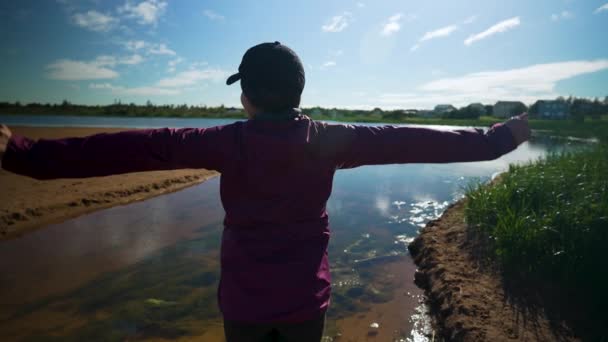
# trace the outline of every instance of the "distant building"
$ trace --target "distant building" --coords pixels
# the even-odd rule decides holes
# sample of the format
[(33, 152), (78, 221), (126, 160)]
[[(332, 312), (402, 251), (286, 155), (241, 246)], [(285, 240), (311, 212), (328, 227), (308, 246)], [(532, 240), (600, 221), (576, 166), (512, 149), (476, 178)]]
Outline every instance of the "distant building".
[(568, 103), (564, 101), (554, 100), (539, 100), (536, 104), (539, 117), (547, 119), (564, 119), (570, 116)]
[(439, 114), (442, 114), (451, 112), (457, 110), (455, 107), (450, 104), (443, 104), (435, 106), (434, 111)]
[(493, 116), (501, 118), (506, 118), (515, 115), (520, 114), (525, 111), (527, 107), (522, 102), (518, 101), (499, 101), (494, 105), (493, 110)]
[(236, 113), (241, 112), (241, 110), (237, 108), (233, 107), (229, 107), (231, 108), (227, 108), (226, 111), (228, 113)]

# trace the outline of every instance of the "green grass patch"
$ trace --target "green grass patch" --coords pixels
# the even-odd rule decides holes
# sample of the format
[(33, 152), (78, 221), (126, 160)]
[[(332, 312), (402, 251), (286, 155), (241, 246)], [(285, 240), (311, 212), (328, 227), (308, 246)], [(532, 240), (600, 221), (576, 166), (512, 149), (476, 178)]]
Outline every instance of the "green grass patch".
[(466, 220), (473, 229), (488, 238), (492, 255), (500, 264), (506, 278), (524, 279), (526, 284), (550, 284), (590, 310), (595, 316), (605, 320), (605, 309), (608, 304), (608, 257), (606, 247), (608, 243), (608, 145), (599, 145), (590, 149), (577, 152), (551, 155), (535, 163), (521, 166), (510, 165), (509, 170), (497, 184), (470, 187), (467, 192), (468, 199), (465, 211)]

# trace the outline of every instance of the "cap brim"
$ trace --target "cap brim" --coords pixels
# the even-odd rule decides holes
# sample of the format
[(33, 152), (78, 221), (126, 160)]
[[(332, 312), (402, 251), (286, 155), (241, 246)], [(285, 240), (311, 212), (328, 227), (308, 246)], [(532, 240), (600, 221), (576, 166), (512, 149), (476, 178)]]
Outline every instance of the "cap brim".
[(230, 85), (241, 79), (241, 74), (239, 73), (237, 73), (232, 75), (227, 79), (226, 84), (229, 85)]

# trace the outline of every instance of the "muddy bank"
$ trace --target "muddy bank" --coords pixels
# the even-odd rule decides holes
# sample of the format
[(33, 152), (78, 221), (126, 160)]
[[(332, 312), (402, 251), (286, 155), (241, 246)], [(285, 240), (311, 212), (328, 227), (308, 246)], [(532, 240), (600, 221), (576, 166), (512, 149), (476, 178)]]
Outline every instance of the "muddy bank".
[[(51, 223), (58, 222), (97, 210), (141, 200), (182, 189), (202, 182), (211, 177), (216, 176), (217, 172), (190, 169), (171, 171), (159, 171), (80, 179), (64, 179), (41, 181), (11, 173), (0, 169), (0, 240), (16, 237)], [(56, 128), (34, 127), (9, 127), (15, 133), (34, 138), (55, 138), (84, 136), (104, 132), (119, 132), (127, 129), (109, 128)]]
[(515, 304), (505, 290), (504, 282), (496, 267), (478, 257), (484, 246), (478, 239), (474, 239), (464, 220), (464, 201), (461, 200), (448, 208), (441, 218), (430, 222), (421, 231), (419, 236), (408, 246), (418, 268), (415, 279), (417, 284), (425, 290), (438, 335), (449, 341), (578, 341), (562, 323), (549, 320), (541, 307), (532, 308)]

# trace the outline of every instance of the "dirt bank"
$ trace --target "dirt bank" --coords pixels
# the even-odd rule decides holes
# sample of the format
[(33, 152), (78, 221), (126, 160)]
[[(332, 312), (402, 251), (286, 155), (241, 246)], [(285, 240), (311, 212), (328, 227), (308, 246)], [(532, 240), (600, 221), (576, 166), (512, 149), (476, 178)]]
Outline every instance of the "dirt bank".
[[(0, 169), (0, 240), (17, 237), (25, 233), (52, 223), (58, 222), (96, 210), (124, 204), (145, 199), (200, 183), (218, 174), (215, 172), (201, 169), (197, 170), (190, 169), (171, 171), (159, 171), (80, 179), (65, 179), (41, 181), (11, 173)], [(122, 131), (127, 129), (109, 128), (54, 128), (32, 127), (9, 127), (15, 133), (34, 138), (56, 138), (76, 136), (85, 136), (97, 133)]]
[(431, 313), (436, 322), (436, 328), (440, 335), (449, 341), (577, 341), (563, 324), (548, 320), (542, 308), (533, 308), (515, 304), (510, 295), (505, 291), (504, 282), (496, 268), (477, 257), (484, 246), (478, 239), (472, 239), (472, 235), (464, 221), (464, 201), (459, 201), (448, 208), (439, 220), (429, 222), (409, 247), (410, 251), (418, 267), (416, 274), (416, 283), (425, 290), (431, 309)]

